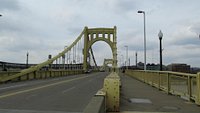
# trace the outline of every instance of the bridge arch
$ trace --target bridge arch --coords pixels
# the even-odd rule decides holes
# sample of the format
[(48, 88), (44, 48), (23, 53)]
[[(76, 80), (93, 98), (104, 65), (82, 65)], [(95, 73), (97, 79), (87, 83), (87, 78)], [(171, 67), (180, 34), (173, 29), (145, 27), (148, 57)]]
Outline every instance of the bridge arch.
[[(103, 64), (105, 58), (114, 58), (112, 57), (113, 55), (113, 51), (111, 47), (113, 45), (111, 45), (105, 41), (99, 40), (93, 42), (92, 43), (91, 41), (88, 48), (92, 48), (91, 49), (87, 50), (91, 52), (92, 55), (93, 53), (92, 58), (96, 59), (94, 61), (95, 64), (96, 62), (95, 66), (98, 68), (95, 68), (99, 70), (100, 69), (97, 65), (97, 64), (102, 65), (102, 62)], [(104, 54), (104, 50), (108, 50), (105, 52), (108, 54), (99, 56), (98, 55), (98, 54), (102, 54), (102, 53)], [(91, 51), (92, 49), (92, 53)]]
[(112, 52), (113, 58), (113, 71), (116, 71), (117, 65), (117, 48), (116, 44), (117, 42), (116, 37), (117, 39), (116, 34), (116, 26), (113, 28), (93, 28), (89, 29), (86, 27), (85, 26), (84, 41), (84, 49), (83, 54), (84, 52), (83, 67), (84, 71), (87, 71), (88, 69), (88, 63), (87, 59), (89, 50), (93, 44), (99, 41), (103, 41), (107, 43), (110, 47)]
[(97, 38), (93, 40), (88, 43), (88, 51), (90, 47), (91, 48), (93, 44), (95, 44), (97, 42), (102, 41), (108, 44), (111, 49), (111, 50), (113, 54), (112, 41), (111, 43), (108, 39), (102, 38)]

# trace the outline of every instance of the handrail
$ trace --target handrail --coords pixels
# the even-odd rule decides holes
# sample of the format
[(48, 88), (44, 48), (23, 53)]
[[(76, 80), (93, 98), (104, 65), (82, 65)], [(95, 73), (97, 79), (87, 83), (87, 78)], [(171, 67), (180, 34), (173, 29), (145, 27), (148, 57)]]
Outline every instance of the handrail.
[(200, 79), (200, 73), (198, 74), (182, 73), (178, 72), (164, 71), (155, 71), (149, 70), (145, 71), (141, 70), (126, 70), (125, 73), (130, 76), (135, 78), (146, 83), (155, 87), (168, 93), (169, 94), (178, 95), (188, 100), (191, 100), (200, 105)]
[[(144, 72), (149, 72), (158, 73), (166, 73), (178, 75), (187, 76), (196, 77), (196, 74), (185, 73), (179, 72), (165, 71), (155, 71), (151, 70), (147, 70)], [(143, 70), (133, 70), (139, 72), (143, 72), (145, 71)]]

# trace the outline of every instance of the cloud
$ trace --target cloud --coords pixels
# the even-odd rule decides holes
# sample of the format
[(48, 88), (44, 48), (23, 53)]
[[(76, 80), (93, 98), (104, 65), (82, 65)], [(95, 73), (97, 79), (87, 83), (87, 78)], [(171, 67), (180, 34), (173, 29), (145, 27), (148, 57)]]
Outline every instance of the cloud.
[(0, 3), (0, 11), (3, 10), (12, 10), (13, 11), (21, 9), (20, 8), (18, 0), (1, 0)]
[(115, 2), (115, 6), (114, 6), (116, 13), (120, 14), (118, 13), (121, 12), (121, 13), (133, 11), (138, 8), (138, 4), (139, 6), (138, 2), (137, 2), (133, 0), (122, 0), (124, 1), (120, 0), (118, 0)]
[(109, 45), (105, 42), (100, 41), (95, 43), (92, 45), (93, 52), (96, 60), (96, 61), (98, 65), (102, 65), (104, 61), (104, 59), (112, 59), (113, 58), (111, 49)]
[[(95, 2), (92, 0), (58, 0), (54, 1), (44, 0), (0, 0), (0, 10), (3, 15), (0, 19), (0, 48), (1, 52), (6, 54), (0, 54), (0, 60), (18, 62), (24, 62), (24, 58), (27, 51), (28, 50), (33, 63), (37, 63), (47, 59), (48, 54), (56, 55), (63, 50), (64, 46), (68, 46), (77, 38), (84, 28), (85, 26), (92, 27), (110, 27), (117, 26), (117, 43), (118, 51), (122, 52), (119, 54), (125, 54), (125, 45), (129, 45), (129, 52), (132, 59), (134, 51), (138, 51), (140, 61), (143, 61), (143, 20), (142, 15), (137, 14), (137, 10), (143, 10), (146, 12), (147, 48), (147, 62), (157, 61), (158, 55), (159, 41), (157, 35), (160, 28), (164, 34), (163, 43), (165, 63), (167, 64), (178, 61), (195, 64), (195, 61), (190, 58), (194, 58), (196, 61), (199, 56), (199, 41), (198, 36), (200, 29), (199, 15), (197, 15), (200, 11), (198, 8), (199, 0), (181, 2), (153, 0), (148, 1), (140, 0), (142, 1), (132, 0), (96, 0)], [(95, 56), (98, 61), (98, 64), (102, 64), (104, 58), (113, 57), (108, 45), (99, 42), (94, 45)]]
[(172, 45), (170, 44), (177, 45), (185, 45), (183, 46), (192, 45), (199, 45), (198, 29), (199, 31), (200, 29), (200, 27), (198, 27), (198, 23), (191, 23), (189, 26), (188, 23), (185, 24), (177, 26), (179, 27), (173, 32), (172, 36), (171, 34), (172, 37), (168, 43), (168, 44)]
[(173, 63), (186, 63), (193, 66), (198, 66), (198, 64), (194, 62), (196, 61), (197, 63), (199, 60), (200, 55), (199, 51), (200, 47), (196, 45), (171, 45), (164, 49), (163, 54), (164, 61), (163, 59), (163, 61), (168, 64)]

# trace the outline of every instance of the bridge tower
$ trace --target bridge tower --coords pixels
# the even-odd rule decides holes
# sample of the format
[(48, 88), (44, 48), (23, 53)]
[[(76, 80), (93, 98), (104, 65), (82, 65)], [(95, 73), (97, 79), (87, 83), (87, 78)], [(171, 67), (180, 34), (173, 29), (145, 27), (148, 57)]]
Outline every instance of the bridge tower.
[(84, 55), (83, 62), (83, 68), (85, 72), (88, 71), (88, 57), (87, 59), (89, 52), (89, 50), (94, 43), (98, 41), (103, 41), (107, 43), (110, 47), (112, 51), (113, 57), (113, 61), (112, 65), (113, 63), (112, 71), (116, 72), (117, 68), (117, 40), (116, 31), (117, 29), (115, 25), (114, 28), (91, 28), (85, 27), (84, 36), (84, 42), (83, 57)]
[(109, 64), (113, 65), (113, 59), (104, 59), (104, 61), (103, 65), (100, 70), (106, 70), (106, 68), (108, 65)]

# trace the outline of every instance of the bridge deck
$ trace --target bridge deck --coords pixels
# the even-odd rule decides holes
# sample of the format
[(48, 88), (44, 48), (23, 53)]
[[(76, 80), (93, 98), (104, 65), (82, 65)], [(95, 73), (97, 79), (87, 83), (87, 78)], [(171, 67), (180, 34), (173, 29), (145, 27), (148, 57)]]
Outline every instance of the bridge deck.
[(191, 113), (199, 113), (200, 111), (200, 106), (197, 106), (196, 104), (183, 99), (177, 96), (169, 95), (164, 92), (160, 91), (159, 90), (144, 83), (135, 79), (125, 75), (126, 74), (120, 74), (121, 79), (122, 83), (121, 99), (120, 108), (121, 110), (119, 111), (132, 111), (151, 112), (172, 112)]
[(1, 84), (0, 87), (0, 113), (81, 113), (85, 107), (86, 107), (90, 100), (99, 89), (102, 88), (103, 80), (108, 73), (104, 73), (102, 72), (100, 73), (96, 73), (77, 75), (63, 77), (47, 79), (19, 82), (7, 84)]

